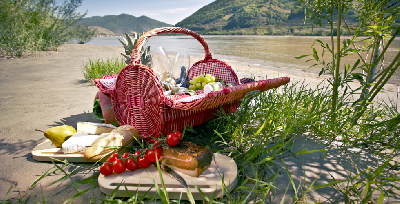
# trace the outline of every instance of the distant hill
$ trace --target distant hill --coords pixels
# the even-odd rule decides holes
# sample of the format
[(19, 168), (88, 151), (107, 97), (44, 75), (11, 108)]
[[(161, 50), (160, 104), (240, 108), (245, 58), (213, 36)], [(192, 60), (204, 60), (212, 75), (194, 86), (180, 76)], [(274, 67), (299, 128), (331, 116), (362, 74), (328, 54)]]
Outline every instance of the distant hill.
[(89, 28), (94, 30), (95, 28), (96, 30), (96, 35), (109, 35), (114, 36), (115, 34), (115, 33), (105, 28), (98, 26), (89, 26)]
[[(267, 27), (271, 25), (277, 27), (285, 26), (289, 27), (296, 26), (301, 26), (304, 24), (303, 20), (304, 10), (298, 10), (298, 3), (294, 0), (215, 0), (215, 1), (203, 7), (188, 17), (176, 24), (176, 26), (183, 27), (196, 31), (220, 31), (244, 29), (263, 29), (267, 30)], [(356, 17), (351, 17), (352, 21)]]
[(142, 32), (146, 32), (155, 28), (162, 27), (168, 27), (172, 25), (155, 20), (145, 16), (136, 17), (131, 15), (125, 14), (121, 14), (119, 15), (115, 15), (95, 16), (82, 19), (79, 24), (91, 26), (98, 26), (107, 29), (112, 32), (116, 35), (121, 35), (125, 33), (131, 33), (136, 32), (140, 33)]

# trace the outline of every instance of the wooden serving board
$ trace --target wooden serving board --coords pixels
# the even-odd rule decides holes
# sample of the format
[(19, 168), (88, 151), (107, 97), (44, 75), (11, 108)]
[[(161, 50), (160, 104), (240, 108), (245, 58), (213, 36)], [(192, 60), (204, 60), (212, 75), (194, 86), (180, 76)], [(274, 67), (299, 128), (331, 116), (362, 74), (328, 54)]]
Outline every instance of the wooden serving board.
[[(224, 195), (227, 190), (231, 191), (236, 185), (238, 181), (237, 174), (237, 166), (234, 160), (227, 156), (214, 153), (212, 162), (208, 169), (202, 173), (199, 177), (192, 177), (177, 171), (176, 172), (184, 178), (195, 200), (203, 200), (204, 198), (193, 184), (200, 188), (202, 192), (210, 198), (216, 190), (216, 197), (220, 197)], [(106, 176), (100, 175), (98, 181), (101, 191), (109, 196), (117, 186), (121, 184), (116, 193), (116, 197), (129, 197), (129, 196), (125, 189), (125, 186), (131, 194), (135, 193), (136, 191), (142, 194), (146, 193), (152, 186), (153, 188), (148, 192), (147, 197), (154, 197), (157, 193), (154, 183), (153, 177), (162, 190), (162, 187), (160, 177), (157, 168), (152, 165), (145, 169), (140, 169), (133, 171), (126, 171), (120, 174), (113, 173), (112, 175)], [(175, 199), (188, 200), (186, 189), (177, 181), (162, 171), (162, 176), (169, 199)], [(222, 190), (222, 177), (224, 177), (225, 190)]]
[[(89, 161), (85, 160), (83, 152), (79, 153), (69, 153), (67, 154), (60, 150), (62, 149), (57, 147), (49, 140), (47, 138), (45, 141), (37, 145), (32, 151), (33, 158), (38, 161), (57, 161), (56, 159), (63, 161), (66, 160), (70, 162), (89, 162), (93, 163), (96, 161)], [(119, 153), (127, 152), (130, 149), (124, 148), (119, 151)], [(110, 156), (106, 156), (108, 157), (103, 158), (104, 161), (106, 159)], [(132, 146), (132, 143), (129, 145), (127, 146)]]

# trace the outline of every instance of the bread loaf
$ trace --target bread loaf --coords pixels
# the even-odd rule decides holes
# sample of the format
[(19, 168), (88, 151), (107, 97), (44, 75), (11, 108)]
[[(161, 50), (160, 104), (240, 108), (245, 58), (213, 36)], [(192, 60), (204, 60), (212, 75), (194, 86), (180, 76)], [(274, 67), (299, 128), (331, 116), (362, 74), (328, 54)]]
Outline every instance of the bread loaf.
[(90, 161), (97, 161), (101, 159), (101, 161), (105, 161), (110, 155), (121, 150), (130, 150), (125, 148), (120, 149), (108, 148), (106, 147), (115, 146), (128, 146), (133, 140), (135, 136), (139, 135), (138, 131), (135, 127), (128, 125), (124, 125), (113, 130), (109, 133), (103, 133), (85, 150), (84, 155), (85, 160)]
[(198, 145), (185, 141), (180, 141), (177, 145), (172, 147), (168, 145), (164, 145), (162, 148), (162, 155), (160, 159), (161, 163), (168, 166), (173, 169), (181, 172), (190, 176), (197, 177), (210, 166), (212, 159), (213, 154), (211, 150), (205, 147)]

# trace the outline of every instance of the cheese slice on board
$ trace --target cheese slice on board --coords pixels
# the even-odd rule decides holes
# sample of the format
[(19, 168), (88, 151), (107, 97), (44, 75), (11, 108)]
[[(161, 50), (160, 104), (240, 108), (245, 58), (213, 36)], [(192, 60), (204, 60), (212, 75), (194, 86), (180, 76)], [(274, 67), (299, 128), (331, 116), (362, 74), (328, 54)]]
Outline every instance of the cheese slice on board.
[(88, 147), (86, 146), (91, 146), (91, 144), (100, 136), (98, 135), (89, 135), (89, 133), (86, 133), (78, 132), (72, 136), (62, 144), (62, 146), (61, 150), (65, 153), (74, 153), (78, 152), (83, 151)]
[(78, 122), (77, 125), (77, 132), (80, 132), (94, 134), (99, 135), (103, 133), (108, 133), (115, 129), (116, 127), (110, 124), (99, 123), (87, 122)]

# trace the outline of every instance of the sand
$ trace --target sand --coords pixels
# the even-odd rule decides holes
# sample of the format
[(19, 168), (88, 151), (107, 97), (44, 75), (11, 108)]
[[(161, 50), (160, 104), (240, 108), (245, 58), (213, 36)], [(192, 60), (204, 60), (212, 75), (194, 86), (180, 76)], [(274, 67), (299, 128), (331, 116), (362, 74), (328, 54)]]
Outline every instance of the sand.
[[(32, 157), (31, 150), (45, 139), (42, 133), (34, 129), (45, 129), (63, 124), (75, 126), (77, 121), (91, 121), (92, 103), (98, 89), (92, 84), (85, 82), (80, 67), (90, 59), (99, 58), (104, 59), (119, 55), (124, 49), (120, 47), (89, 45), (65, 44), (60, 47), (58, 51), (40, 53), (39, 56), (20, 59), (0, 59), (0, 148), (0, 173), (0, 199), (2, 200), (11, 186), (15, 186), (11, 191), (7, 198), (20, 198), (33, 182), (51, 168), (55, 168), (51, 162), (37, 162)], [(288, 160), (289, 168), (298, 182), (302, 179), (302, 168), (306, 168), (308, 176), (307, 183), (321, 173), (322, 183), (329, 179), (329, 172), (337, 171), (338, 176), (345, 176), (348, 171), (348, 163), (344, 164), (345, 157), (338, 158), (331, 154), (329, 160), (320, 161), (321, 154), (313, 154)], [(53, 174), (42, 180), (25, 197), (30, 204), (36, 201), (42, 202), (42, 193), (46, 203), (59, 203), (78, 193), (76, 189), (68, 179), (61, 184), (48, 185), (62, 177), (62, 173)], [(285, 76), (291, 77), (292, 82), (304, 80), (310, 87), (314, 87), (328, 76), (319, 77), (309, 73), (286, 70), (278, 71), (263, 66), (250, 68), (236, 61), (226, 61), (237, 73), (240, 78), (250, 76), (251, 72), (258, 78)], [(313, 149), (326, 148), (319, 141), (311, 141), (304, 137), (299, 137), (296, 142), (297, 146), (294, 151), (306, 148)], [(74, 203), (89, 203), (89, 197), (104, 198), (98, 187), (95, 188), (74, 201)], [(385, 92), (378, 96), (386, 101), (390, 98), (396, 100), (397, 85), (385, 85)], [(282, 168), (283, 175), (279, 178), (283, 180), (278, 183), (278, 199), (282, 197), (288, 183), (287, 178)], [(322, 191), (311, 194), (318, 199), (328, 199), (337, 192)], [(73, 178), (86, 178), (91, 176), (77, 172)], [(371, 159), (361, 162), (367, 164)], [(84, 189), (91, 187), (87, 184)], [(303, 166), (303, 164), (316, 164)], [(84, 168), (91, 165), (83, 165)], [(72, 169), (67, 169), (68, 173)]]

